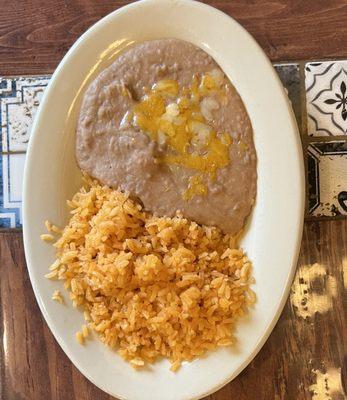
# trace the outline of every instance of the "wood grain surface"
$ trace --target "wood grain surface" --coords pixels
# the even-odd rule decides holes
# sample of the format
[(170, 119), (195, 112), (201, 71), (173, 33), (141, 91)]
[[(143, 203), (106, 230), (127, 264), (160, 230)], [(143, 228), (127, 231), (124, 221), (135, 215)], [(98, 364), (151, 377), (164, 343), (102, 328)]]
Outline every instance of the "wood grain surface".
[[(339, 382), (329, 383), (337, 389), (321, 399), (343, 400), (346, 389), (346, 338), (347, 334), (346, 317), (346, 303), (347, 229), (347, 219), (335, 221), (306, 221), (297, 274), (303, 273), (315, 263), (325, 269), (326, 276), (316, 277), (313, 266), (311, 289), (318, 297), (326, 293), (327, 277), (333, 278), (336, 285), (328, 307), (322, 312), (314, 313), (306, 318), (288, 301), (277, 325), (263, 349), (248, 367), (232, 382), (218, 392), (210, 396), (205, 400), (308, 400), (314, 398), (309, 388), (318, 380), (315, 371), (336, 371)], [(43, 319), (36, 303), (26, 268), (21, 231), (0, 232), (0, 400), (97, 400), (111, 399), (83, 377), (70, 362), (57, 344)], [(24, 0), (18, 1), (0, 0), (0, 75), (31, 74), (42, 74), (52, 72), (73, 42), (92, 24), (111, 11), (129, 2), (128, 1), (90, 0)], [(271, 1), (215, 0), (207, 2), (233, 16), (251, 32), (273, 61), (337, 58), (347, 57), (347, 1), (341, 0)], [(296, 282), (299, 286), (306, 283), (299, 274)]]
[[(128, 3), (126, 0), (32, 0), (0, 0), (0, 75), (32, 74), (51, 73), (74, 41), (91, 25), (110, 12)], [(213, 5), (238, 20), (256, 39), (271, 59), (277, 61), (328, 58), (339, 58), (345, 56), (347, 37), (347, 0), (212, 0), (204, 2)]]

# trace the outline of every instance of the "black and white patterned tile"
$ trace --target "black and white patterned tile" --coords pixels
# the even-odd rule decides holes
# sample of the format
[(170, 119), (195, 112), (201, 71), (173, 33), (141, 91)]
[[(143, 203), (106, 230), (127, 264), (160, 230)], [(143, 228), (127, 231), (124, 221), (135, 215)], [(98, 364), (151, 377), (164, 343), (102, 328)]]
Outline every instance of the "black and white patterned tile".
[(294, 113), (296, 117), (299, 129), (302, 125), (302, 115), (301, 92), (300, 75), (299, 64), (293, 63), (291, 64), (279, 64), (274, 66), (276, 71), (278, 74), (287, 92), (293, 108)]
[(308, 202), (310, 215), (315, 216), (330, 216), (347, 215), (347, 179), (346, 175), (347, 169), (347, 141), (334, 141), (332, 142), (311, 142), (308, 147), (308, 157), (307, 161), (308, 169)]
[(309, 136), (335, 136), (347, 134), (347, 61), (323, 62), (307, 63), (305, 66), (306, 107), (307, 111), (307, 130)]

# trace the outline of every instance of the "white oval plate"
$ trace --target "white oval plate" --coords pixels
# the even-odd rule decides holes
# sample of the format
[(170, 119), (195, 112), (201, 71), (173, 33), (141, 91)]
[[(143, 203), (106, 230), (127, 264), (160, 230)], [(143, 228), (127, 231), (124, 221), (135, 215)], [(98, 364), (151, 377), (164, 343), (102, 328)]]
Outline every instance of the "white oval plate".
[[(72, 47), (56, 70), (47, 88), (33, 126), (27, 157), (24, 181), (24, 202), (23, 213), (25, 253), (31, 281), (40, 308), (54, 336), (73, 363), (85, 376), (101, 389), (119, 398), (134, 400), (173, 400), (198, 399), (216, 390), (237, 376), (255, 356), (266, 340), (278, 319), (288, 295), (298, 255), (303, 223), (304, 183), (301, 145), (294, 117), (285, 92), (271, 64), (253, 38), (234, 20), (213, 8), (200, 3), (187, 0), (145, 0), (122, 8), (104, 18), (87, 31)], [(255, 289), (258, 298), (255, 308), (237, 327), (238, 344), (235, 348), (222, 348), (201, 359), (186, 364), (175, 374), (169, 371), (169, 364), (165, 359), (142, 372), (137, 372), (116, 354), (105, 347), (97, 340), (88, 341), (85, 347), (76, 343), (75, 334), (83, 322), (82, 313), (70, 306), (62, 306), (51, 300), (52, 292), (58, 288), (64, 290), (58, 283), (49, 281), (43, 277), (54, 258), (54, 249), (39, 240), (39, 236), (44, 230), (44, 220), (49, 219), (62, 227), (68, 218), (65, 204), (80, 184), (80, 174), (74, 158), (74, 130), (81, 96), (87, 83), (126, 46), (134, 42), (163, 37), (174, 37), (190, 41), (199, 46), (215, 58), (237, 89), (245, 104), (252, 122), (258, 158), (258, 191), (256, 204), (242, 243), (254, 263)]]

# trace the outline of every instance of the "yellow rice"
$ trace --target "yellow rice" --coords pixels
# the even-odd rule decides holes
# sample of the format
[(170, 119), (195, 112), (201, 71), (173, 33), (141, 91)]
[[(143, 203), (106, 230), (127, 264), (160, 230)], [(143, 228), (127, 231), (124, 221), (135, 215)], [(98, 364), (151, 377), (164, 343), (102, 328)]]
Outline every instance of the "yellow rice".
[(55, 290), (52, 296), (52, 299), (55, 301), (60, 302), (58, 303), (63, 304), (63, 297), (62, 297), (60, 292), (59, 290)]
[[(71, 218), (55, 244), (57, 259), (47, 277), (64, 281), (65, 288), (69, 290), (74, 306), (82, 307), (88, 326), (96, 332), (105, 344), (118, 350), (119, 354), (137, 368), (165, 356), (172, 362), (172, 370), (177, 370), (183, 360), (191, 360), (218, 346), (228, 346), (234, 343), (233, 331), (237, 318), (245, 313), (247, 307), (255, 301), (255, 295), (249, 287), (251, 281), (251, 263), (241, 249), (235, 248), (235, 240), (214, 227), (201, 226), (178, 215), (173, 218), (157, 217), (143, 211), (141, 206), (123, 193), (101, 185), (96, 181), (89, 181), (88, 187), (80, 190), (68, 203), (71, 208)], [(76, 332), (76, 339), (83, 344), (88, 331), (85, 327), (83, 332)]]
[(79, 332), (76, 332), (75, 336), (78, 343), (82, 345), (84, 344), (84, 338), (85, 340), (83, 333), (81, 331), (77, 331)]

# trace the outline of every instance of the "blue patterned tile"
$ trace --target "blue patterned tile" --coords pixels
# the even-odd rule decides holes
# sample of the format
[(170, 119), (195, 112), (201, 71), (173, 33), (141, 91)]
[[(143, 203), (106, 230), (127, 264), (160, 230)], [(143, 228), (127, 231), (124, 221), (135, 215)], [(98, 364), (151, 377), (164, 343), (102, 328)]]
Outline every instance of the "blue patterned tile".
[(48, 85), (49, 77), (29, 77), (27, 78), (6, 78), (0, 79), (0, 125), (2, 141), (2, 152), (11, 152), (26, 151), (27, 146), (29, 139), (31, 125), (45, 87)]
[(32, 122), (44, 90), (48, 83), (50, 77), (26, 77), (0, 78), (0, 146), (1, 150), (0, 159), (0, 228), (12, 228), (21, 227), (22, 221), (21, 213), (22, 193), (22, 184), (25, 156), (30, 134), (30, 130)]
[(0, 228), (10, 228), (21, 227), (22, 223), (21, 207), (22, 201), (22, 183), (25, 159), (25, 153), (18, 154), (2, 154), (0, 161), (1, 176), (0, 179)]

